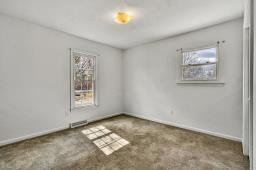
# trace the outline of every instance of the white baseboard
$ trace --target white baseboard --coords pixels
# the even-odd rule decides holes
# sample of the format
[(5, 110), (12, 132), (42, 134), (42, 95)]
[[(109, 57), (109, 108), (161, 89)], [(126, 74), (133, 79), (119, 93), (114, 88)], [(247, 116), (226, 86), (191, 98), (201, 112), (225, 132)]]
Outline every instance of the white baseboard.
[(248, 149), (247, 142), (246, 144), (242, 138), (243, 153), (244, 155), (249, 156), (249, 147)]
[(0, 141), (0, 146), (2, 146), (18, 142), (29, 139), (41, 136), (52, 133), (59, 131), (64, 130), (69, 128), (68, 124), (67, 126), (56, 128), (53, 129), (40, 132), (34, 133), (27, 135), (19, 137), (6, 140), (2, 141)]
[[(52, 133), (67, 129), (71, 126), (69, 124), (63, 127), (60, 127), (48, 130), (35, 133), (34, 133), (27, 135), (19, 137), (6, 140), (0, 141), (0, 147), (6, 145), (18, 142), (29, 139), (41, 136)], [(90, 119), (88, 119), (88, 123), (94, 122), (97, 121), (104, 119), (105, 119), (116, 116), (123, 114), (124, 113), (113, 113), (115, 114), (110, 114), (102, 116), (97, 117)]]
[(115, 113), (102, 116), (97, 117), (90, 119), (86, 120), (89, 122), (87, 123), (90, 123), (101, 120), (113, 117), (118, 116), (124, 114), (120, 112), (121, 113)]
[[(179, 123), (177, 123), (166, 121), (155, 119), (144, 116), (138, 115), (133, 113), (129, 113), (124, 112), (120, 113), (115, 113), (111, 114), (88, 119), (88, 123), (89, 123), (105, 119), (113, 117), (124, 114), (127, 115), (143, 119), (159, 123), (172, 126), (190, 130), (202, 133), (227, 139), (240, 142), (243, 140), (240, 138), (236, 137), (219, 133), (209, 131), (196, 128), (187, 126)], [(69, 127), (69, 123), (67, 126), (56, 128), (44, 131), (31, 134), (15, 138), (2, 141), (0, 141), (0, 146), (2, 146), (14, 143), (25, 140), (37, 137), (48, 134), (63, 130), (68, 129)]]
[(147, 117), (146, 116), (136, 115), (138, 114), (124, 112), (125, 115), (127, 115), (143, 119), (159, 123), (172, 126), (193, 131), (194, 131), (206, 134), (218, 137), (227, 139), (235, 141), (242, 142), (242, 139), (237, 137), (232, 136), (210, 131), (197, 128), (193, 127), (192, 127), (178, 123), (177, 123), (166, 121), (161, 120)]

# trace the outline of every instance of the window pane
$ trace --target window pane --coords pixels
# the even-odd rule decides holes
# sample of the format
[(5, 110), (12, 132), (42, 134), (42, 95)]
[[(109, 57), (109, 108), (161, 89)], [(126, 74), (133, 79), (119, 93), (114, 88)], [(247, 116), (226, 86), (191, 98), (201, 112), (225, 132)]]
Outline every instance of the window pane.
[(196, 50), (182, 53), (183, 57), (183, 64), (200, 64), (207, 63), (216, 62), (216, 55), (217, 51), (215, 47), (213, 48), (204, 49), (200, 50)]
[(90, 105), (94, 104), (94, 87), (95, 79), (94, 81), (95, 73), (95, 69), (94, 71), (95, 65), (95, 58), (92, 56), (88, 56), (84, 54), (77, 53), (73, 53), (74, 65), (73, 63), (74, 77), (73, 75), (74, 81), (74, 95), (75, 107)]
[(217, 79), (216, 68), (216, 64), (212, 64), (208, 65), (192, 66), (186, 66), (182, 68), (182, 79), (185, 80), (215, 80)]

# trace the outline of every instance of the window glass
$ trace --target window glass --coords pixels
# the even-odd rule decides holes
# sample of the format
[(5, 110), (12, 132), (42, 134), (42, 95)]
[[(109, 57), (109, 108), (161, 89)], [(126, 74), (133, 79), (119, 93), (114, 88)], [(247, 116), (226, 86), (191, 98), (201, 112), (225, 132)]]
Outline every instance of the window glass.
[(184, 51), (182, 51), (182, 76), (182, 80), (217, 80), (217, 47), (210, 47), (212, 48), (207, 48), (198, 50)]
[(73, 52), (73, 73), (74, 103), (74, 107), (86, 106), (95, 104), (95, 56), (92, 56), (80, 53)]

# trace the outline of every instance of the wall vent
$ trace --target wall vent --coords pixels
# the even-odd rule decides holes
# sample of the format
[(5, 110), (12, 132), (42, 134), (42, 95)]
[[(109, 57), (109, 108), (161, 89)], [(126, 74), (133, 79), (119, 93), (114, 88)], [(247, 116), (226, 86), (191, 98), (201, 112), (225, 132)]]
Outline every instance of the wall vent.
[(87, 120), (82, 120), (84, 121), (74, 122), (69, 125), (71, 126), (69, 127), (74, 128), (85, 125), (88, 123)]

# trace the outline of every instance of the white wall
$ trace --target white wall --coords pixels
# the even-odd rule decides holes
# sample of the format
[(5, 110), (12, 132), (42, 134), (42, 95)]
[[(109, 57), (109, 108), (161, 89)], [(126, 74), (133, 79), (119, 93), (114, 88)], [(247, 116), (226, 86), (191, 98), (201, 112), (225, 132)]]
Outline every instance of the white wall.
[[(122, 112), (122, 86), (121, 82), (122, 70), (122, 51), (108, 46), (80, 38), (50, 29), (19, 20), (8, 16), (0, 15), (0, 144), (8, 143), (15, 140), (15, 138), (21, 139), (25, 136), (67, 127), (70, 121), (88, 119), (93, 119), (110, 114)], [(96, 109), (82, 110), (69, 114), (70, 103), (70, 53), (69, 48), (75, 48), (97, 53), (101, 55), (98, 59), (99, 69), (99, 107)]]
[[(8, 16), (0, 15), (0, 145), (38, 134), (67, 127), (70, 122), (85, 119), (95, 119), (112, 114), (119, 113), (123, 111), (133, 113), (151, 119), (168, 122), (222, 134), (238, 140), (242, 137), (242, 19), (179, 36), (170, 38), (130, 49), (125, 51), (122, 58), (122, 51), (108, 46), (80, 38), (33, 24)], [(213, 43), (219, 40), (227, 40), (222, 46), (221, 66), (220, 71), (221, 78), (226, 84), (222, 86), (200, 86), (176, 85), (178, 67), (176, 49), (197, 47)], [(70, 55), (69, 48), (75, 48), (100, 54), (98, 59), (99, 69), (99, 107), (95, 109), (77, 111), (69, 113), (70, 103)]]
[[(178, 36), (162, 40), (126, 50), (124, 54), (124, 106), (125, 112), (132, 113), (139, 116), (164, 122), (174, 123), (182, 126), (189, 127), (203, 131), (209, 131), (216, 134), (240, 140), (242, 137), (242, 57), (242, 43), (243, 21), (241, 18), (230, 22)], [(179, 66), (176, 49), (183, 48), (182, 49), (199, 47), (217, 42), (220, 40), (226, 40), (226, 43), (221, 45), (220, 70), (220, 79), (225, 82), (225, 86), (217, 86), (213, 85), (209, 86), (176, 85)], [(173, 110), (173, 114), (170, 114), (171, 110)]]
[(249, 119), (251, 112), (252, 100), (248, 99), (252, 97), (251, 94), (251, 88), (249, 88), (251, 83), (251, 79), (250, 58), (250, 51), (249, 53), (250, 48), (250, 44), (251, 38), (250, 33), (251, 21), (250, 23), (251, 18), (250, 13), (250, 9), (251, 3), (250, 5), (250, 0), (246, 0), (245, 2), (244, 15), (243, 34), (243, 136), (242, 140), (243, 146), (243, 152), (245, 155), (249, 155), (249, 128), (250, 122), (249, 124)]

